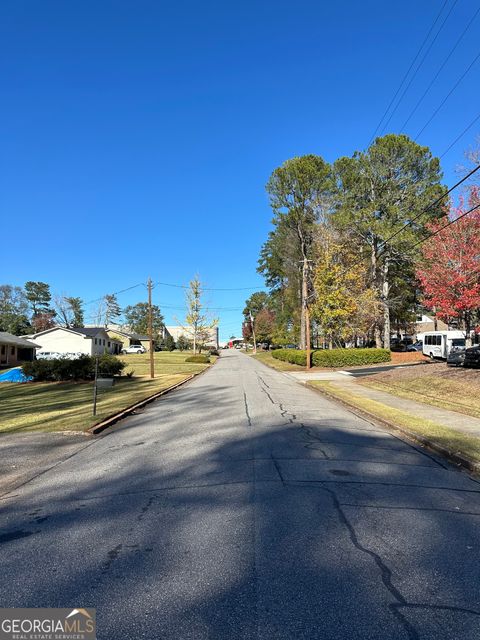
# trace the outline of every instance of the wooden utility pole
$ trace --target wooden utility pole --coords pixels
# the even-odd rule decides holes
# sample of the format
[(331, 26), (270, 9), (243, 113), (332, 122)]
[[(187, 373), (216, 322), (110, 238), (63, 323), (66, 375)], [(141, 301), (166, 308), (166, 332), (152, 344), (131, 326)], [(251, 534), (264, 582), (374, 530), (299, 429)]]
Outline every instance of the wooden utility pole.
[(93, 416), (96, 416), (97, 402), (97, 398), (98, 390), (97, 386), (98, 378), (98, 373), (99, 357), (100, 356), (96, 355), (95, 360), (95, 372), (94, 377), (93, 398)]
[(149, 344), (150, 366), (150, 376), (153, 380), (154, 376), (154, 358), (153, 335), (152, 307), (152, 282), (149, 276), (147, 285), (148, 289), (148, 328)]
[(250, 310), (249, 309), (249, 314), (251, 325), (253, 338), (254, 346), (254, 354), (258, 353), (257, 352), (257, 348), (255, 332), (254, 323), (254, 319)]
[(311, 367), (311, 348), (310, 343), (311, 345), (310, 339), (311, 341), (310, 334), (310, 316), (308, 304), (308, 300), (306, 300), (305, 312), (306, 332), (306, 368), (308, 371)]
[(306, 362), (306, 368), (308, 371), (311, 367), (311, 350), (310, 346), (311, 342), (310, 337), (310, 317), (308, 303), (308, 272), (309, 266), (307, 258), (304, 257), (302, 273), (302, 294), (304, 311), (305, 333)]

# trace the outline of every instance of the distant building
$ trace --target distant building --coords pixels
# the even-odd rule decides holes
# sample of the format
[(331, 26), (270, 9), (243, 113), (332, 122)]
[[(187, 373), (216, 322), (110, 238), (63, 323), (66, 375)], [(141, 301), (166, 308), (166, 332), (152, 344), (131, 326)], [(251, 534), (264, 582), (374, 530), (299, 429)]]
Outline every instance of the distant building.
[(448, 330), (448, 325), (444, 322), (437, 318), (436, 325), (437, 323), (437, 327), (435, 327), (435, 321), (433, 317), (420, 313), (416, 316), (415, 327), (415, 335), (431, 331), (438, 330)]
[(16, 336), (7, 332), (0, 332), (0, 366), (14, 367), (19, 363), (23, 361), (32, 361), (35, 357), (35, 350), (39, 345), (31, 341), (21, 337)]
[(111, 337), (116, 339), (122, 342), (122, 349), (125, 349), (131, 346), (142, 345), (148, 352), (150, 348), (150, 340), (148, 335), (135, 333), (136, 332), (128, 332), (122, 329), (112, 328), (110, 324), (106, 331)]
[[(192, 331), (189, 327), (175, 326), (164, 326), (163, 336), (164, 340), (169, 334), (177, 343), (177, 341), (182, 334), (187, 340), (193, 341), (193, 335)], [(215, 327), (210, 330), (209, 335), (208, 341), (204, 343), (206, 347), (212, 347), (218, 350), (219, 346), (219, 331), (218, 327)]]
[(242, 338), (238, 337), (232, 337), (228, 340), (228, 344), (227, 342), (229, 348), (234, 348), (236, 345), (243, 344), (245, 341), (243, 337)]

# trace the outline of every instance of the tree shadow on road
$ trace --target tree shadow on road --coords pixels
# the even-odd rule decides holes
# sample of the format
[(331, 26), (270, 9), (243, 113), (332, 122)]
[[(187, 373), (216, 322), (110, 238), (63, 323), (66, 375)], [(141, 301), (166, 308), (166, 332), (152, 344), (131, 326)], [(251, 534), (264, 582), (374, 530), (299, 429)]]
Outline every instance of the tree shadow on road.
[[(480, 485), (367, 422), (356, 428), (347, 420), (314, 420), (305, 424), (268, 422), (257, 428), (229, 423), (226, 397), (221, 390), (201, 409), (215, 427), (203, 432), (201, 425), (185, 425), (183, 432), (164, 434), (152, 427), (153, 440), (139, 427), (146, 418), (140, 414), (102, 440), (106, 462), (79, 479), (79, 467), (89, 467), (89, 449), (77, 455), (71, 466), (51, 471), (4, 503), (0, 546), (2, 574), (1, 606), (96, 606), (99, 639), (139, 638), (252, 639), (452, 638), (479, 638), (478, 528), (480, 513)], [(191, 393), (182, 399), (198, 408), (198, 397)], [(182, 411), (173, 403), (165, 403), (165, 411)], [(109, 464), (119, 451), (118, 466)]]

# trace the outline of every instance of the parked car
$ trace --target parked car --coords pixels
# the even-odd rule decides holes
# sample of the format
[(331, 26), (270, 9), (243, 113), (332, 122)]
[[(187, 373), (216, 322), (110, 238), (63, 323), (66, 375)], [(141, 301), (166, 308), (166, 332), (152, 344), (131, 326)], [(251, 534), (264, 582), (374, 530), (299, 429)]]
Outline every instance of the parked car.
[(124, 354), (129, 354), (133, 353), (138, 354), (142, 354), (146, 353), (146, 348), (142, 345), (132, 345), (127, 348), (122, 350), (123, 355)]
[(412, 344), (407, 346), (407, 352), (415, 352), (422, 351), (423, 349), (423, 342), (422, 340), (418, 340), (418, 341)]
[(447, 358), (447, 366), (453, 366), (457, 367), (460, 366), (464, 366), (465, 361), (466, 349), (461, 347), (452, 347), (449, 352)]
[(391, 339), (391, 343), (390, 350), (396, 352), (403, 352), (408, 351), (408, 347), (413, 345), (413, 339), (407, 336), (402, 338), (395, 337)]
[(464, 367), (480, 367), (480, 345), (476, 345), (466, 349), (465, 352)]
[(58, 352), (37, 352), (36, 357), (37, 360), (50, 360), (62, 358), (64, 354), (62, 354)]

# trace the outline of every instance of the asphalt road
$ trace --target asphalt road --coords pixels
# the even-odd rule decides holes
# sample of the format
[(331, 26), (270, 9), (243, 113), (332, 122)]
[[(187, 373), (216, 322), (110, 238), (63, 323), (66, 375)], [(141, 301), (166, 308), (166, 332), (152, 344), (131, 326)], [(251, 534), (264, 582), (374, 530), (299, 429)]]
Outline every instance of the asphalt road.
[(0, 606), (96, 607), (99, 640), (169, 639), (236, 639), (295, 640), (414, 639), (477, 640), (480, 636), (480, 484), (286, 377), (237, 352), (228, 352), (204, 375), (127, 420), (122, 425), (0, 500)]

